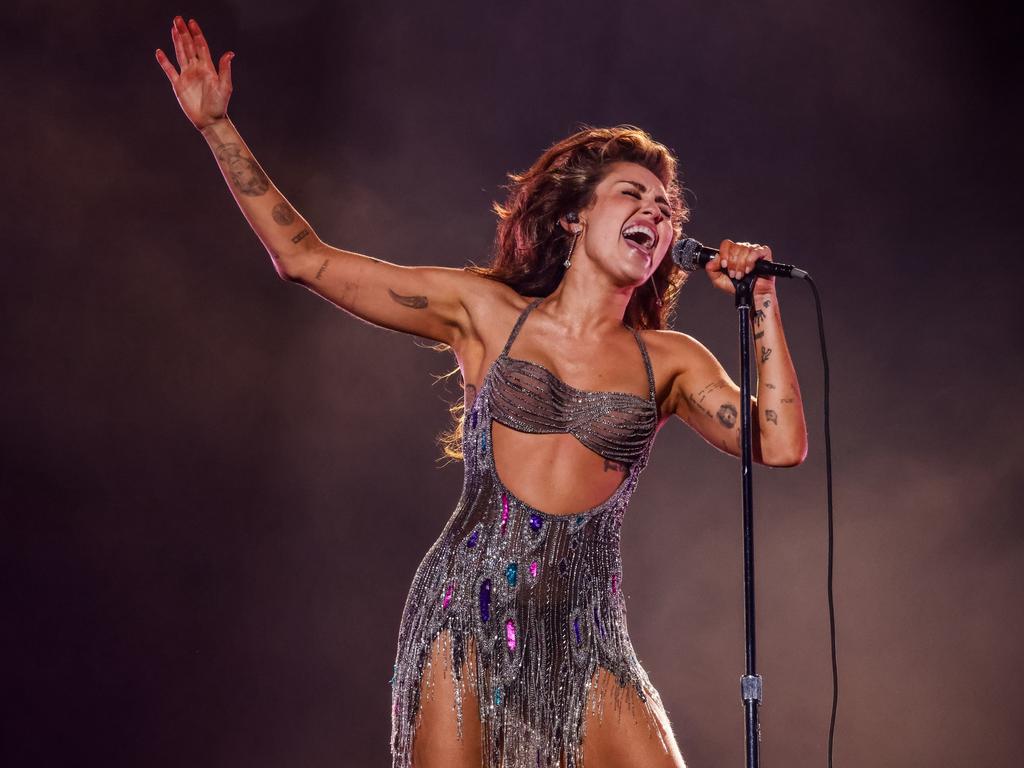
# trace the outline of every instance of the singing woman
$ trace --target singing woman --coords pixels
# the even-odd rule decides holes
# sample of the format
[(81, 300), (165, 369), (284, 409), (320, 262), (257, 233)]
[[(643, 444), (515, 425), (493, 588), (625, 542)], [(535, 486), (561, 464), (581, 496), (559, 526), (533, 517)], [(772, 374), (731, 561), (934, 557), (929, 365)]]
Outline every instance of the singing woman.
[[(666, 256), (688, 217), (671, 151), (632, 126), (582, 130), (548, 148), (526, 172), (510, 175), (507, 200), (495, 206), (498, 218), (493, 259), (488, 267), (404, 267), (333, 247), (321, 240), (266, 176), (227, 115), (233, 54), (226, 52), (215, 66), (199, 24), (176, 17), (171, 28), (177, 69), (160, 49), (155, 53), (187, 117), (205, 138), (242, 212), (266, 248), (278, 273), (368, 323), (441, 342), (456, 358), (465, 391), (455, 428), (443, 439), (445, 452), (464, 461), (464, 486), (454, 511), (416, 570), (400, 620), (392, 686), (392, 757), (395, 768), (474, 767), (657, 768), (684, 765), (660, 697), (634, 652), (627, 628), (620, 543), (622, 519), (660, 427), (675, 415), (722, 452), (739, 455), (739, 389), (712, 354), (693, 337), (667, 329), (685, 275)], [(754, 460), (777, 468), (800, 464), (808, 448), (798, 380), (787, 348), (773, 279), (754, 283), (753, 333), (758, 386), (752, 399)], [(705, 271), (713, 286), (731, 295), (734, 282), (772, 254), (767, 246), (726, 240)]]

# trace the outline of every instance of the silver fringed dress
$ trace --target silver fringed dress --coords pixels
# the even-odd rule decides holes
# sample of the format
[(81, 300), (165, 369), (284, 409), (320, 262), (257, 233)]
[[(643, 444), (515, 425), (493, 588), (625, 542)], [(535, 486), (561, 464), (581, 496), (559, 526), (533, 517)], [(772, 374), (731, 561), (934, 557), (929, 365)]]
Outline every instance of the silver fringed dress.
[[(660, 701), (634, 651), (627, 630), (619, 531), (628, 502), (649, 456), (658, 421), (653, 371), (641, 335), (633, 331), (648, 373), (648, 399), (624, 392), (583, 392), (564, 383), (545, 367), (507, 355), (524, 321), (542, 299), (536, 299), (521, 313), (502, 352), (489, 369), (463, 426), (464, 484), (456, 509), (416, 571), (402, 616), (392, 687), (392, 752), (394, 768), (409, 768), (422, 701), (432, 690), (420, 684), (438, 642), (446, 672), (456, 680), (453, 713), (461, 736), (464, 713), (460, 685), (473, 686), (480, 709), (482, 766), (512, 768), (558, 767), (581, 768), (586, 707), (605, 712), (604, 689), (617, 698), (634, 691), (647, 708)], [(628, 473), (611, 497), (583, 513), (568, 515), (548, 514), (523, 502), (504, 486), (496, 471), (491, 444), (491, 419), (524, 433), (570, 433), (605, 459), (628, 465)], [(599, 667), (608, 671), (619, 685), (603, 688), (594, 684)]]

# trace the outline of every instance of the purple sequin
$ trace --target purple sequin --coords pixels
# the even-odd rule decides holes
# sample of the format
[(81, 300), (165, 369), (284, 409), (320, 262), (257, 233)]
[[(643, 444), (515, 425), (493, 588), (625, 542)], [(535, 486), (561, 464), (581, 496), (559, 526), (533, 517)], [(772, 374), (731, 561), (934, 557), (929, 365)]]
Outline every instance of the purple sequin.
[(482, 622), (488, 622), (490, 617), (491, 579), (485, 579), (481, 584), (480, 588), (479, 599), (480, 617)]
[(532, 530), (536, 532), (540, 530), (543, 524), (543, 520), (541, 516), (535, 513), (530, 515), (529, 524)]
[(618, 589), (618, 574), (614, 572), (611, 576), (611, 590), (612, 594), (616, 594)]
[(474, 530), (469, 537), (465, 545), (469, 548), (475, 547), (477, 543), (479, 536), (479, 530)]
[(532, 579), (536, 579), (538, 572), (539, 565), (537, 561), (533, 561), (530, 565), (530, 575)]
[(477, 410), (474, 408), (471, 413), (471, 428), (476, 430), (477, 424)]
[(444, 595), (442, 603), (442, 608), (447, 608), (452, 596), (453, 592), (454, 583), (448, 586)]
[(514, 621), (510, 619), (506, 621), (506, 640), (510, 651), (514, 653), (516, 646), (516, 630)]
[(578, 617), (573, 620), (573, 625), (575, 634), (576, 644), (578, 645), (582, 642), (579, 621)]

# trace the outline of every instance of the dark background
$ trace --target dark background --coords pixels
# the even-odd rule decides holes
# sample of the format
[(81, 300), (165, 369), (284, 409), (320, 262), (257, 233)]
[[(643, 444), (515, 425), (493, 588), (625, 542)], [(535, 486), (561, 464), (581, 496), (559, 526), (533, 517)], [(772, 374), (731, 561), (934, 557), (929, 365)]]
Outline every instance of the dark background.
[[(3, 605), (0, 761), (6, 766), (387, 766), (389, 687), (399, 615), (413, 571), (456, 504), (462, 465), (434, 462), (457, 383), (431, 383), (454, 362), (409, 338), (358, 322), (299, 287), (281, 281), (232, 201), (205, 143), (183, 116), (152, 51), (172, 51), (169, 24), (176, 13), (199, 18), (215, 51), (236, 50), (231, 116), (269, 175), (327, 242), (406, 265), (486, 262), (505, 172), (520, 169), (579, 124), (637, 123), (678, 152), (698, 239), (756, 239), (813, 273), (822, 291), (832, 363), (836, 501), (836, 593), (841, 693), (836, 766), (1012, 766), (1022, 719), (1009, 695), (1020, 672), (1021, 597), (1020, 254), (1010, 216), (1020, 201), (1018, 31), (1007, 7), (915, 2), (392, 3), (223, 1), (192, 3), (14, 3), (3, 36), (4, 255), (0, 499)], [(634, 645), (664, 699), (690, 768), (741, 764), (742, 629), (737, 465), (675, 421), (664, 428), (625, 524), (626, 587)], [(821, 368), (811, 294), (803, 284), (779, 285), (781, 307), (807, 406), (812, 452), (797, 470), (756, 470), (759, 629), (764, 765), (823, 765), (830, 703)], [(675, 327), (699, 338), (736, 370), (732, 303), (700, 278), (684, 289)]]

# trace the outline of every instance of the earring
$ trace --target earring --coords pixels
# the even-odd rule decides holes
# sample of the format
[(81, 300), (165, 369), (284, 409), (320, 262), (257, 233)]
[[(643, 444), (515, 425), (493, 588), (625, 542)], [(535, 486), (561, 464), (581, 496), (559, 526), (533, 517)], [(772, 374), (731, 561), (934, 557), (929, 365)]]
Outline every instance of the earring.
[(650, 280), (652, 288), (655, 297), (656, 305), (660, 308), (662, 305), (662, 301), (658, 293), (657, 287), (654, 281), (654, 273), (652, 272), (650, 276)]
[(574, 252), (577, 242), (582, 230), (582, 226), (578, 224), (579, 217), (577, 212), (571, 211), (564, 216), (568, 222), (574, 225), (574, 233), (572, 243), (568, 254), (563, 264), (567, 270), (571, 265), (571, 258)]

